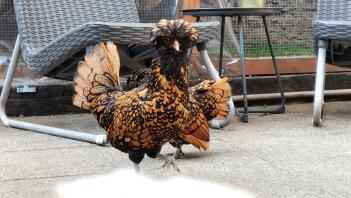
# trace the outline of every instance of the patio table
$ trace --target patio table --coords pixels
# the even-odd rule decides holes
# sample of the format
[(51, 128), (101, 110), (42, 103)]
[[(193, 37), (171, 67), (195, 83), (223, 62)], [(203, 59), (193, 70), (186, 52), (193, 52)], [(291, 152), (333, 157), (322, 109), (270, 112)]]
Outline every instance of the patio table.
[[(201, 16), (216, 16), (221, 17), (221, 34), (220, 43), (219, 66), (219, 75), (221, 76), (222, 72), (223, 52), (224, 32), (225, 28), (225, 17), (237, 17), (238, 21), (239, 34), (240, 56), (240, 62), (242, 74), (243, 98), (244, 106), (242, 110), (236, 110), (236, 114), (239, 116), (240, 120), (244, 122), (248, 122), (248, 113), (259, 113), (272, 114), (285, 113), (285, 98), (280, 76), (276, 61), (275, 55), (273, 50), (270, 36), (267, 25), (266, 17), (270, 15), (280, 14), (282, 10), (281, 8), (273, 8), (269, 7), (261, 8), (246, 8), (233, 7), (229, 8), (208, 8), (186, 9), (181, 10), (184, 15), (190, 15), (196, 17), (196, 21), (199, 22)], [(271, 55), (276, 77), (276, 79), (281, 97), (281, 102), (279, 107), (261, 109), (251, 108), (249, 110), (247, 98), (246, 73), (246, 69), (244, 50), (244, 39), (243, 23), (242, 18), (246, 16), (260, 16), (263, 22), (268, 43)]]

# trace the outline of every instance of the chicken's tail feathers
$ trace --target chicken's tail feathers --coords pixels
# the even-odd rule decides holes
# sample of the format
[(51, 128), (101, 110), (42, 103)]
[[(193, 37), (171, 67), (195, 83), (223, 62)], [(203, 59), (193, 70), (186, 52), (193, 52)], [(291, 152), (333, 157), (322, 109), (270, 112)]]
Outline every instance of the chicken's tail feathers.
[(215, 116), (219, 119), (225, 119), (225, 118), (229, 112), (230, 111), (228, 101), (229, 101), (232, 94), (231, 93), (231, 87), (228, 81), (228, 78), (226, 77), (223, 78), (215, 82), (211, 87), (215, 95), (216, 101), (216, 106), (217, 116)]
[(194, 136), (189, 134), (190, 135), (185, 135), (185, 134), (180, 137), (185, 140), (187, 142), (191, 144), (195, 147), (199, 149), (199, 150), (203, 149), (201, 150), (207, 150), (209, 147), (209, 141), (202, 140)]
[(77, 73), (74, 79), (75, 84), (74, 87), (76, 93), (73, 98), (73, 104), (79, 107), (90, 110), (90, 103), (97, 97), (103, 93), (107, 93), (111, 91), (120, 90), (120, 81), (119, 76), (120, 64), (120, 60), (116, 45), (112, 42), (108, 41), (106, 42), (100, 42), (99, 44), (90, 46), (86, 48), (86, 54), (84, 60), (80, 62), (78, 66)]

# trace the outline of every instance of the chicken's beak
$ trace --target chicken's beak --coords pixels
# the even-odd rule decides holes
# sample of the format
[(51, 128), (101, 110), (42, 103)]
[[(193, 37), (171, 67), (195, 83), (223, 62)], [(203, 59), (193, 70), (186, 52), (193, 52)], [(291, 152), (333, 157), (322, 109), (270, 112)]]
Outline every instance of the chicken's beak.
[(173, 44), (170, 46), (173, 48), (177, 51), (179, 51), (179, 43), (176, 39)]

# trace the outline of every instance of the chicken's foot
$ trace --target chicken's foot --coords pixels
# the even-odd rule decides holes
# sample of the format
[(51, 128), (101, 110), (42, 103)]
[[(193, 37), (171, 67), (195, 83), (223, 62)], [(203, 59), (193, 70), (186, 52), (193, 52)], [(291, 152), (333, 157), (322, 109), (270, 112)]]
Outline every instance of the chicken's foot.
[(176, 171), (181, 172), (177, 165), (176, 164), (175, 159), (173, 154), (173, 156), (169, 156), (161, 154), (157, 154), (157, 156), (158, 158), (166, 161), (162, 166), (163, 168), (166, 167), (170, 167), (168, 166), (172, 165)]

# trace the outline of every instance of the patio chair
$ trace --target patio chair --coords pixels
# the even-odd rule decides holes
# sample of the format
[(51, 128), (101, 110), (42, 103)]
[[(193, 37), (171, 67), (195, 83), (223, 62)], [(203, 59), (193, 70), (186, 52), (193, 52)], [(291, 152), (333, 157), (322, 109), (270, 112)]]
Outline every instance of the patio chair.
[[(12, 50), (12, 46), (14, 43), (16, 32), (16, 26), (11, 24), (15, 23), (14, 14), (12, 7), (13, 2), (12, 1), (4, 0), (0, 0), (0, 56), (8, 56)], [(1, 65), (1, 60), (0, 62), (0, 67)]]
[[(43, 75), (63, 79), (72, 79), (77, 67), (77, 63), (84, 55), (85, 48), (90, 45), (95, 44), (102, 40), (110, 40), (114, 42), (118, 45), (121, 58), (121, 64), (122, 68), (136, 69), (141, 66), (137, 62), (132, 60), (127, 48), (131, 45), (150, 45), (149, 40), (150, 32), (155, 23), (140, 23), (134, 0), (102, 0), (98, 1), (88, 0), (71, 1), (67, 0), (51, 0), (49, 4), (47, 0), (14, 0), (15, 9), (19, 34), (18, 34), (10, 64), (4, 83), (0, 100), (0, 118), (5, 126), (34, 131), (93, 143), (102, 144), (107, 142), (105, 135), (97, 135), (52, 127), (30, 123), (8, 118), (6, 112), (6, 104), (14, 74), (21, 50), (23, 58), (29, 69)], [(199, 33), (200, 37), (197, 47), (205, 64), (213, 79), (218, 81), (219, 77), (218, 74), (209, 58), (206, 47), (206, 42), (214, 38), (218, 30), (219, 22), (203, 22), (194, 24)], [(231, 110), (225, 120), (214, 120), (209, 124), (214, 127), (222, 127), (228, 124), (232, 119), (234, 115), (234, 105), (231, 100), (229, 103)]]
[(343, 41), (351, 40), (351, 0), (318, 0), (317, 5), (317, 13), (316, 20), (313, 22), (312, 27), (313, 34), (318, 40), (318, 51), (317, 58), (316, 75), (315, 88), (313, 110), (313, 126), (320, 126), (322, 123), (324, 101), (325, 67), (326, 56), (327, 48), (327, 44), (334, 40)]

